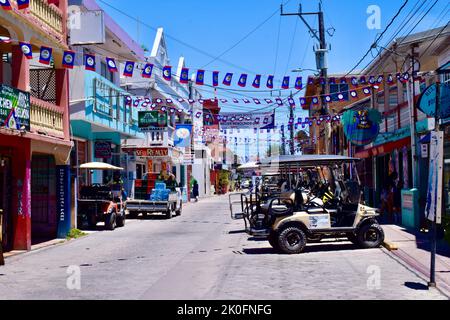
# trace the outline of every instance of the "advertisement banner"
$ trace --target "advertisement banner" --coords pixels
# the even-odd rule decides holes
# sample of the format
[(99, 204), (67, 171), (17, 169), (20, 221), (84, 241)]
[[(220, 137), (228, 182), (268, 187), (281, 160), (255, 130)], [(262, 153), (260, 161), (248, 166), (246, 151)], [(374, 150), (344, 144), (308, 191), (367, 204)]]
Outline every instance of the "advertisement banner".
[(30, 131), (30, 94), (11, 87), (4, 85), (0, 85), (0, 127), (5, 127), (18, 130), (21, 129), (28, 131)]
[(428, 220), (433, 221), (436, 219), (436, 224), (441, 224), (442, 220), (442, 197), (443, 175), (444, 153), (444, 134), (442, 131), (438, 132), (433, 131), (431, 134), (430, 149), (430, 162), (429, 171), (428, 188), (425, 215)]
[(176, 147), (188, 147), (191, 145), (192, 129), (192, 125), (188, 124), (180, 124), (176, 125), (176, 126), (174, 143)]
[(58, 239), (65, 238), (70, 231), (71, 227), (71, 193), (70, 170), (70, 166), (66, 165), (57, 166), (56, 171), (56, 177), (57, 181), (56, 185), (57, 203), (58, 227), (57, 235)]
[(275, 129), (275, 111), (271, 111), (269, 112), (258, 112), (252, 113), (248, 112), (240, 113), (220, 113), (220, 119), (221, 129)]
[(104, 159), (110, 159), (112, 156), (112, 149), (111, 142), (109, 141), (95, 141), (94, 150), (95, 148), (95, 158)]
[(158, 111), (139, 111), (138, 114), (138, 126), (142, 132), (143, 131), (158, 130), (166, 128), (168, 125), (168, 117), (167, 113), (161, 113)]

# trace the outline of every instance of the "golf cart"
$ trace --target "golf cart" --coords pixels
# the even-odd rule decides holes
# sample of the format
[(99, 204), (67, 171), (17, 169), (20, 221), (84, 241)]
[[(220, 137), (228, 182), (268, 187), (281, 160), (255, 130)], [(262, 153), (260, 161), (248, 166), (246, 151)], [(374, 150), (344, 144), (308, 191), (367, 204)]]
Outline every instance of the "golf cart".
[(324, 239), (329, 238), (339, 239), (345, 238), (362, 248), (372, 248), (379, 247), (384, 240), (384, 232), (376, 219), (379, 215), (377, 210), (366, 206), (361, 203), (361, 196), (360, 183), (355, 164), (359, 159), (338, 156), (284, 156), (267, 160), (260, 163), (261, 169), (264, 173), (261, 185), (253, 191), (248, 193), (230, 195), (230, 211), (233, 219), (244, 219), (246, 232), (254, 238), (267, 239), (275, 250), (288, 254), (297, 254), (302, 252), (308, 242), (319, 242)]
[[(125, 219), (124, 202), (122, 198), (122, 189), (120, 184), (113, 184), (115, 183), (109, 185), (99, 184), (86, 185), (81, 187), (78, 202), (78, 213), (77, 218), (79, 227), (84, 228), (94, 229), (98, 222), (104, 222), (106, 230), (113, 230), (117, 227), (123, 227), (125, 224)], [(104, 163), (87, 163), (80, 166), (80, 169), (92, 171), (97, 170), (114, 172), (117, 176), (124, 169)]]

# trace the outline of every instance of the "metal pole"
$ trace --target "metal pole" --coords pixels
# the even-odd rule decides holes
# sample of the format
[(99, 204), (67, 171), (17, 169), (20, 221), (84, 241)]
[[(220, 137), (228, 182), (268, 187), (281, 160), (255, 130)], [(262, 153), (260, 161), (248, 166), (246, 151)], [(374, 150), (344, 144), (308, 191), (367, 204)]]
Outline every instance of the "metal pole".
[(410, 114), (411, 143), (412, 165), (413, 171), (412, 169), (413, 179), (413, 188), (416, 189), (418, 188), (418, 177), (417, 173), (418, 169), (417, 164), (418, 164), (417, 153), (416, 131), (415, 102), (415, 92), (414, 71), (415, 59), (414, 57), (415, 53), (414, 48), (414, 44), (411, 48), (411, 61), (413, 70), (412, 71), (411, 81), (408, 81), (407, 89), (409, 102)]

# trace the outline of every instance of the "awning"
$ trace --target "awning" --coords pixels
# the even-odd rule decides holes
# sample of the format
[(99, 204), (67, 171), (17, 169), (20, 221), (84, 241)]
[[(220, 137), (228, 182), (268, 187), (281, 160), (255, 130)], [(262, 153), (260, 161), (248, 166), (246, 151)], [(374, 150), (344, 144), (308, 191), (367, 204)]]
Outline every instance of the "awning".
[(121, 171), (125, 170), (123, 168), (114, 166), (107, 163), (97, 162), (91, 162), (93, 163), (88, 163), (80, 165), (80, 169), (97, 170), (106, 170), (117, 171)]
[(412, 138), (409, 137), (393, 142), (383, 144), (372, 148), (370, 149), (360, 151), (356, 153), (355, 157), (358, 158), (364, 159), (373, 157), (386, 154), (398, 149), (402, 148), (411, 144), (411, 139)]

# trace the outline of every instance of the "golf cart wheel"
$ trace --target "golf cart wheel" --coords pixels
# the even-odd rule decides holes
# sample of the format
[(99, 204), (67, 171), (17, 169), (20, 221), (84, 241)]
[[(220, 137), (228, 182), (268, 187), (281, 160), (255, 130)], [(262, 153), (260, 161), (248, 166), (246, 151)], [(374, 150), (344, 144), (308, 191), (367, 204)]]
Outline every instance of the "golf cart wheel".
[(269, 243), (272, 247), (274, 250), (278, 252), (280, 249), (279, 245), (278, 244), (278, 236), (275, 232), (271, 232), (268, 238)]
[(118, 216), (116, 220), (117, 220), (117, 227), (122, 228), (120, 227), (124, 227), (126, 222), (126, 217), (124, 212), (122, 215)]
[(296, 227), (287, 227), (280, 232), (278, 238), (278, 244), (279, 248), (283, 253), (288, 254), (297, 254), (301, 253), (304, 249), (306, 245), (307, 239), (305, 234), (300, 228)]
[(108, 214), (105, 219), (105, 227), (106, 229), (111, 231), (115, 230), (116, 226), (116, 214), (117, 213), (113, 212), (109, 214)]
[(384, 232), (382, 228), (379, 224), (375, 223), (370, 223), (362, 226), (359, 230), (357, 234), (357, 238), (359, 246), (366, 249), (379, 247), (383, 242), (385, 237)]
[(176, 212), (176, 214), (177, 216), (181, 216), (182, 212), (182, 203), (180, 203), (180, 207)]

